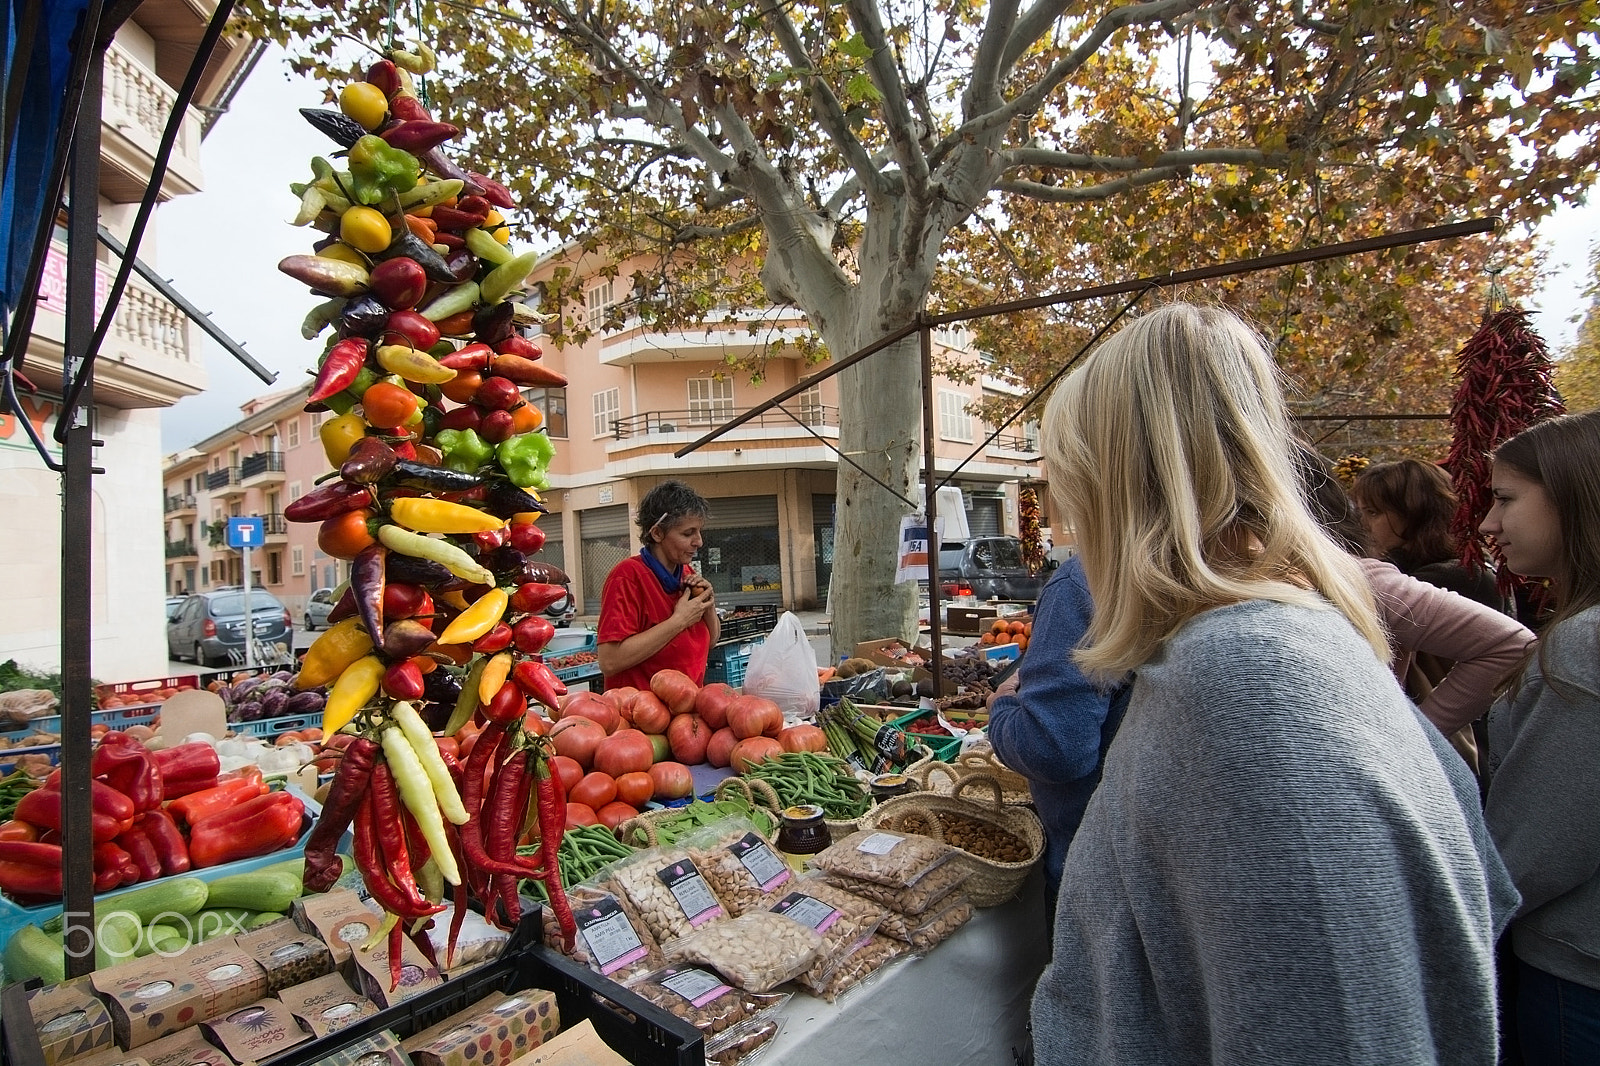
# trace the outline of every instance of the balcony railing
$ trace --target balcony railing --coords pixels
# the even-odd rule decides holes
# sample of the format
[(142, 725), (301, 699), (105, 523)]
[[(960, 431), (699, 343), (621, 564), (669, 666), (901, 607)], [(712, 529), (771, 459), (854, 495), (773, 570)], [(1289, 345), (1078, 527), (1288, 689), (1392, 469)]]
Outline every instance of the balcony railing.
[(228, 467), (208, 472), (206, 477), (207, 490), (214, 491), (240, 485), (241, 481), (240, 467)]
[(990, 446), (998, 449), (1034, 455), (1040, 454), (1040, 444), (1038, 436), (1001, 434), (992, 441)]
[(263, 522), (265, 536), (287, 536), (288, 524), (283, 514), (274, 512), (260, 516)]
[(195, 540), (169, 541), (165, 542), (165, 558), (171, 559), (198, 555), (197, 546)]
[[(105, 51), (102, 120), (105, 128), (119, 136), (107, 141), (110, 153), (102, 169), (103, 191), (116, 202), (124, 202), (141, 180), (147, 182), (155, 150), (161, 142), (167, 120), (177, 99), (177, 91), (124, 47), (115, 43)], [(199, 112), (191, 107), (180, 124), (163, 187), (163, 198), (199, 191), (199, 146), (203, 128)]]
[[(705, 409), (645, 412), (629, 417), (612, 420), (613, 432), (619, 440), (648, 435), (679, 432), (701, 432), (730, 420), (739, 413), (731, 408), (713, 408)], [(836, 427), (840, 424), (838, 408), (817, 404), (804, 404), (791, 407), (793, 419), (781, 409), (768, 411), (743, 424), (740, 428), (789, 428), (803, 433), (795, 423), (811, 428)]]
[(193, 510), (197, 508), (197, 500), (194, 494), (179, 494), (181, 495), (168, 496), (164, 497), (164, 515), (186, 510)]
[(284, 457), (282, 452), (271, 451), (256, 453), (244, 458), (239, 468), (241, 480), (248, 479), (266, 473), (282, 473), (284, 469)]

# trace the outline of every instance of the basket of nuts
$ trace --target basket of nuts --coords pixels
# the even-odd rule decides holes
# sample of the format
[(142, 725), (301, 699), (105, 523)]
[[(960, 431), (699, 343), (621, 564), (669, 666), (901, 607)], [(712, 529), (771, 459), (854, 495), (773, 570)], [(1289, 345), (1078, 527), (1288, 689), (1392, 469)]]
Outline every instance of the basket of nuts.
[[(993, 906), (1012, 898), (1044, 852), (1044, 830), (1037, 816), (1030, 810), (1005, 804), (1000, 783), (990, 775), (974, 774), (959, 779), (950, 795), (922, 792), (891, 799), (871, 810), (861, 821), (861, 828), (933, 835), (957, 850), (954, 860), (970, 871), (964, 887), (974, 906)], [(992, 803), (963, 795), (973, 786), (992, 790)], [(937, 822), (938, 833), (929, 833), (930, 820)]]

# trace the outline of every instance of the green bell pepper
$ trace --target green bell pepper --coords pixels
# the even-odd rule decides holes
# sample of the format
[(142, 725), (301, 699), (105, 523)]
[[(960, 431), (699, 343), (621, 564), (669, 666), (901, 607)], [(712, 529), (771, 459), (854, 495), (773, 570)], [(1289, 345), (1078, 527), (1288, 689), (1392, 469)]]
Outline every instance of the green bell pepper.
[(548, 489), (547, 465), (554, 454), (554, 446), (545, 433), (536, 431), (514, 436), (500, 443), (495, 450), (497, 460), (509, 479), (520, 488)]
[(475, 473), (495, 455), (495, 449), (474, 430), (447, 430), (439, 431), (436, 440), (442, 454), (442, 463), (446, 468), (465, 473)]
[(390, 196), (414, 188), (420, 174), (420, 167), (416, 157), (405, 151), (391, 147), (381, 137), (369, 134), (360, 138), (350, 149), (347, 156), (356, 198), (365, 204), (379, 204)]

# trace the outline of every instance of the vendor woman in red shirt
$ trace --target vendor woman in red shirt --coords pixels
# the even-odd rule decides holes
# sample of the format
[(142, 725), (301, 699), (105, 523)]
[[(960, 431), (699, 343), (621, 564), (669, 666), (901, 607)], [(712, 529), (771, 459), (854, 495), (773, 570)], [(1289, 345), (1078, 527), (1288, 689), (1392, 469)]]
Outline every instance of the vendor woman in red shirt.
[(603, 589), (598, 630), (598, 660), (607, 690), (627, 686), (649, 692), (652, 675), (663, 669), (679, 669), (698, 685), (703, 683), (709, 651), (718, 639), (720, 628), (712, 586), (688, 565), (701, 548), (703, 524), (710, 514), (707, 501), (688, 485), (674, 479), (657, 485), (640, 502), (638, 517), (644, 547), (639, 554), (623, 560), (609, 573)]

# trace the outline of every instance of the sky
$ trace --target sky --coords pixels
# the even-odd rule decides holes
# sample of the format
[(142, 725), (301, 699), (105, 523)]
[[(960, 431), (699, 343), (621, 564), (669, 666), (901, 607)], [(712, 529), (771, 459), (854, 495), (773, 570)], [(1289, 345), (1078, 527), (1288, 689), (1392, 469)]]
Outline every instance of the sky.
[[(266, 385), (202, 333), (209, 388), (163, 412), (162, 449), (171, 454), (237, 422), (241, 402), (295, 385), (313, 364), (322, 344), (303, 340), (298, 329), (305, 313), (321, 300), (275, 268), (284, 256), (309, 253), (315, 231), (288, 225), (298, 206), (288, 184), (309, 179), (311, 157), (330, 154), (333, 144), (302, 119), (297, 108), (323, 106), (321, 85), (290, 73), (280, 49), (270, 48), (202, 145), (204, 192), (168, 202), (156, 214), (157, 247), (144, 246), (140, 255), (256, 359), (279, 375), (275, 384)], [(1550, 276), (1531, 306), (1535, 327), (1555, 354), (1570, 346), (1583, 310), (1590, 249), (1600, 237), (1600, 198), (1591, 206), (1558, 209), (1540, 228), (1541, 241), (1549, 253)]]

